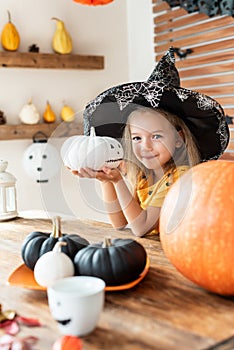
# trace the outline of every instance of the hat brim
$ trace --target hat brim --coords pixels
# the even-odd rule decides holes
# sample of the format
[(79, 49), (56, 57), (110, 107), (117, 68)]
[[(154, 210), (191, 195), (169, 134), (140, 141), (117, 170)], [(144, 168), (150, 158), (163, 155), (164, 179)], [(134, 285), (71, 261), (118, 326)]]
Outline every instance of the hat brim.
[[(202, 159), (204, 161), (219, 158), (226, 148), (229, 141), (229, 130), (223, 109), (217, 102), (208, 96), (187, 89), (179, 88), (172, 88), (174, 89), (165, 90), (161, 98), (159, 106), (160, 107), (173, 113), (180, 117), (187, 126), (194, 137)], [(181, 94), (187, 95), (188, 97), (182, 101), (180, 98)]]

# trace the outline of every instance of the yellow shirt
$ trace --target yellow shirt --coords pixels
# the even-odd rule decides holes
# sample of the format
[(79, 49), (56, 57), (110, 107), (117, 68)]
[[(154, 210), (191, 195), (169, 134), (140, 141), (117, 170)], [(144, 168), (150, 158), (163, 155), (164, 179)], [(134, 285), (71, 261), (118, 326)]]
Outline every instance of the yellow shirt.
[[(140, 176), (137, 186), (137, 190), (136, 193), (142, 208), (145, 209), (149, 206), (162, 207), (163, 202), (172, 184), (189, 169), (189, 166), (178, 166), (177, 168), (167, 171), (161, 179), (156, 183), (151, 186), (148, 186), (148, 182), (145, 176)], [(150, 233), (158, 233), (158, 227)]]

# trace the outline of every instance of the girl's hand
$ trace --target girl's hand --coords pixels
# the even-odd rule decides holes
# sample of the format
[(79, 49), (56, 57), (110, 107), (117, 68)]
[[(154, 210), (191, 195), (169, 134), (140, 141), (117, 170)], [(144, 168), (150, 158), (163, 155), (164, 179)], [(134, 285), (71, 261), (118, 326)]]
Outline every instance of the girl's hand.
[(71, 171), (73, 174), (81, 178), (95, 178), (102, 182), (109, 182), (116, 183), (122, 179), (122, 176), (119, 170), (117, 169), (111, 169), (107, 167), (103, 167), (103, 169), (99, 171), (95, 171), (89, 168), (82, 168), (78, 171)]

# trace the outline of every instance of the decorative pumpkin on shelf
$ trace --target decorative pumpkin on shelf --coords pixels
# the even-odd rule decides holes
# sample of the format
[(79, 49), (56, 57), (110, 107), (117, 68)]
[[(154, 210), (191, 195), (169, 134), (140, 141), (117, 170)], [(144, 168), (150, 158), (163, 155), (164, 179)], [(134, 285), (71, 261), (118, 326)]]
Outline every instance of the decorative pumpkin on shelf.
[(34, 268), (34, 278), (38, 284), (44, 287), (48, 287), (52, 285), (55, 281), (61, 278), (73, 276), (75, 271), (73, 263), (71, 259), (66, 254), (61, 251), (61, 247), (67, 245), (67, 242), (58, 241), (52, 250), (42, 255), (37, 261)]
[(70, 122), (74, 121), (75, 117), (75, 113), (74, 110), (67, 104), (65, 102), (61, 110), (61, 119), (66, 122)]
[(73, 46), (72, 40), (70, 35), (66, 29), (65, 25), (63, 21), (57, 18), (53, 17), (52, 20), (56, 20), (56, 29), (53, 37), (52, 44), (53, 51), (60, 54), (68, 54), (72, 52)]
[(43, 120), (47, 123), (52, 123), (56, 121), (56, 115), (53, 110), (48, 100), (46, 106), (44, 113), (43, 114)]
[(108, 166), (112, 168), (118, 167), (118, 166), (123, 158), (123, 149), (121, 144), (115, 139), (110, 137), (106, 137), (96, 136), (95, 131), (92, 126), (91, 129), (90, 136), (78, 135), (80, 136), (73, 136), (65, 141), (61, 149), (61, 154), (64, 164), (68, 167), (74, 170), (78, 170), (83, 167), (87, 167), (95, 170), (99, 170), (103, 168), (103, 166)]
[(33, 103), (31, 98), (28, 103), (23, 106), (19, 114), (20, 121), (24, 124), (37, 124), (40, 120), (40, 115), (35, 105)]
[(93, 244), (88, 246), (77, 253), (74, 259), (75, 271), (75, 275), (81, 275), (94, 276), (103, 279), (108, 286), (121, 285), (135, 280), (145, 268), (147, 255), (143, 245), (132, 239), (115, 239), (105, 238), (104, 242)]
[(19, 47), (20, 43), (20, 36), (15, 26), (11, 21), (11, 15), (9, 11), (7, 11), (8, 13), (8, 22), (3, 28), (1, 35), (1, 42), (3, 49), (5, 49), (7, 51), (17, 51)]
[(68, 255), (72, 260), (79, 250), (87, 246), (90, 243), (85, 239), (76, 234), (62, 234), (61, 229), (61, 218), (57, 216), (52, 219), (53, 223), (52, 233), (48, 233), (37, 231), (32, 232), (27, 236), (23, 242), (21, 250), (21, 255), (24, 262), (31, 270), (34, 270), (35, 265), (38, 259), (44, 254), (52, 250), (58, 241), (66, 242), (68, 244), (61, 247), (62, 252)]
[(234, 178), (234, 162), (218, 160), (214, 160), (200, 164), (191, 169), (178, 180), (171, 188), (166, 197), (161, 211), (160, 220), (160, 235), (162, 246), (166, 255), (173, 265), (186, 277), (193, 282), (206, 289), (215, 293), (223, 295), (234, 295), (234, 266), (233, 262), (234, 250)]

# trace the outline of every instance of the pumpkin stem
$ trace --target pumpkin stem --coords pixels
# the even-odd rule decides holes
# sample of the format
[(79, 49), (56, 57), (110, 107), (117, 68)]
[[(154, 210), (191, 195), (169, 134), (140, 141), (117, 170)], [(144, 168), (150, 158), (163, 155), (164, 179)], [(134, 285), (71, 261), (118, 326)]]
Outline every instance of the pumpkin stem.
[(102, 248), (105, 248), (113, 246), (112, 242), (111, 241), (111, 237), (104, 237), (104, 241), (102, 245)]
[(56, 216), (52, 218), (52, 222), (53, 224), (51, 236), (55, 238), (58, 238), (62, 236), (61, 227), (61, 217), (57, 216)]
[(95, 137), (96, 136), (95, 129), (96, 128), (92, 127), (90, 129), (90, 135), (91, 137)]
[(8, 16), (8, 22), (11, 23), (11, 14), (9, 10), (7, 10)]
[(63, 245), (64, 246), (68, 244), (67, 243), (63, 241), (60, 241), (56, 242), (56, 243), (53, 249), (53, 252), (60, 253), (61, 253), (61, 249)]

